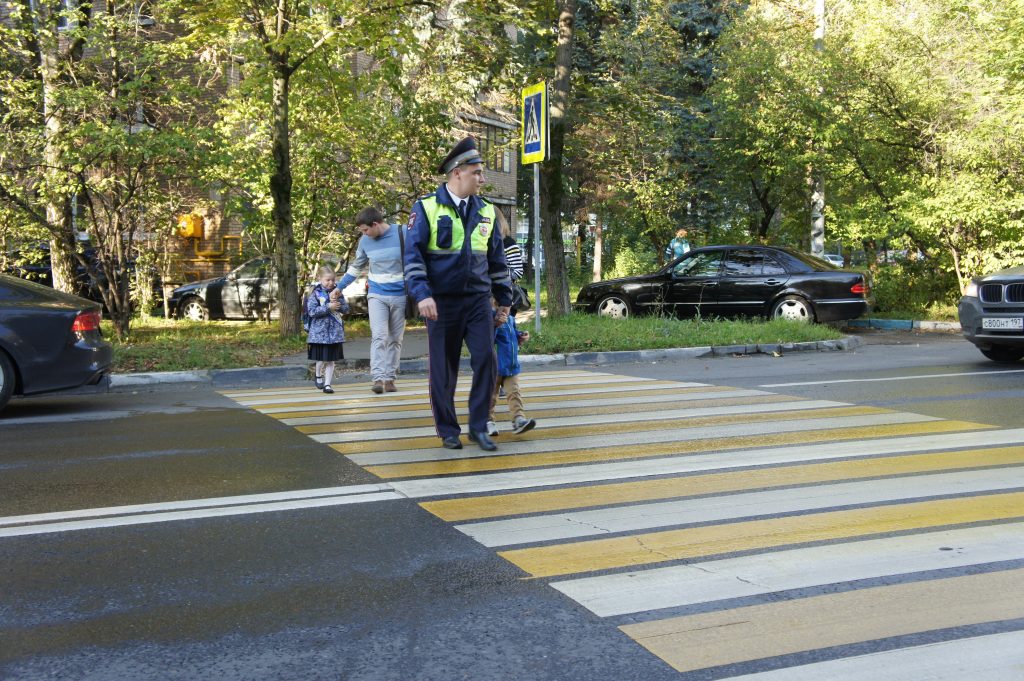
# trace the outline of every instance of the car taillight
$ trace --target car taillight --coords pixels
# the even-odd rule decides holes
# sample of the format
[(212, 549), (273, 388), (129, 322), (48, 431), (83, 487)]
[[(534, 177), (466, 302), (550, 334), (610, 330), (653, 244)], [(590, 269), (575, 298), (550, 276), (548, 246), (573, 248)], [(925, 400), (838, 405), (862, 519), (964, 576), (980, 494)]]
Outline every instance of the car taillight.
[(867, 286), (864, 282), (860, 282), (851, 287), (851, 293), (858, 295), (866, 295), (869, 290)]
[(77, 315), (72, 325), (72, 331), (80, 333), (91, 331), (95, 331), (100, 329), (101, 314), (96, 311), (90, 311), (88, 312), (82, 312)]

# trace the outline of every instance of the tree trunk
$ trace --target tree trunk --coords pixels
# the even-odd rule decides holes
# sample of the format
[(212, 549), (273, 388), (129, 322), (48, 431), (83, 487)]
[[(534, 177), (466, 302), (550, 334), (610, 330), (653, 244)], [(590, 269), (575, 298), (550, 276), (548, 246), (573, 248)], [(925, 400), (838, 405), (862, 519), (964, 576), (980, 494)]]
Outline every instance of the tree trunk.
[(603, 230), (600, 215), (598, 215), (595, 222), (594, 233), (593, 275), (592, 280), (594, 282), (600, 281), (602, 272), (603, 238)]
[[(39, 42), (39, 68), (42, 90), (44, 122), (45, 200), (46, 221), (50, 232), (50, 253), (52, 284), (55, 289), (70, 293), (77, 293), (76, 276), (75, 240), (72, 222), (71, 198), (59, 189), (65, 182), (60, 170), (62, 162), (59, 144), (63, 126), (63, 111), (55, 105), (56, 93), (60, 85), (59, 45), (56, 40), (48, 38)], [(40, 17), (40, 21), (53, 22), (47, 13)]]
[(571, 92), (571, 76), (573, 67), (574, 25), (577, 8), (576, 0), (559, 0), (558, 39), (555, 66), (555, 75), (550, 93), (549, 120), (549, 159), (543, 163), (541, 175), (542, 202), (541, 213), (542, 240), (545, 253), (545, 268), (548, 296), (548, 314), (554, 316), (565, 315), (571, 310), (566, 273), (564, 250), (560, 219), (564, 190), (562, 159), (567, 123), (567, 114)]
[(288, 95), (290, 74), (286, 68), (279, 68), (274, 76), (272, 110), (272, 138), (273, 170), (270, 180), (270, 188), (273, 201), (272, 216), (275, 229), (275, 245), (274, 260), (277, 272), (277, 291), (279, 315), (279, 332), (282, 337), (297, 335), (300, 330), (300, 303), (297, 280), (296, 248), (293, 230), (292, 202), (292, 178), (290, 162), (289, 113)]

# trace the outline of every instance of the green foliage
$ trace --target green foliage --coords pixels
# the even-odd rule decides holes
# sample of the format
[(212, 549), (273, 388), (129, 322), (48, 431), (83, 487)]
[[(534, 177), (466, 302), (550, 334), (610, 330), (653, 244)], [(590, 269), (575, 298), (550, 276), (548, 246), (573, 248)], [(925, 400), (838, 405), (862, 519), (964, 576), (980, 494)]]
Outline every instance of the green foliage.
[(539, 354), (650, 349), (801, 342), (839, 339), (844, 334), (832, 327), (781, 320), (767, 322), (747, 320), (682, 320), (660, 317), (638, 317), (616, 320), (583, 314), (573, 314), (568, 316), (546, 321), (542, 324), (540, 336), (532, 336), (521, 352)]
[(614, 264), (603, 278), (611, 279), (649, 273), (656, 269), (655, 257), (650, 253), (650, 249), (644, 249), (644, 247), (624, 245), (615, 252)]
[(899, 310), (926, 310), (932, 304), (954, 304), (960, 299), (954, 273), (936, 268), (933, 262), (921, 260), (904, 260), (880, 266), (874, 272), (872, 278), (872, 294), (874, 298), (874, 310), (882, 314), (886, 314)]

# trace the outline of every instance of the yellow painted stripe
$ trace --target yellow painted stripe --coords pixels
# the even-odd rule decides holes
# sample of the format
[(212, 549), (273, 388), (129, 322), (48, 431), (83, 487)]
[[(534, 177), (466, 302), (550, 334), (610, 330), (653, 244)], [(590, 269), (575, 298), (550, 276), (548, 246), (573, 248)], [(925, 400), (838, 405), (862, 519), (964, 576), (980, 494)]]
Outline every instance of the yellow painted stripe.
[[(745, 413), (693, 418), (674, 417), (666, 419), (631, 421), (573, 426), (547, 427), (520, 435), (509, 435), (508, 441), (517, 442), (532, 440), (542, 441), (548, 439), (672, 430), (679, 430), (684, 438), (686, 429), (723, 425), (771, 422), (782, 420), (788, 421), (847, 416), (857, 416), (893, 413), (889, 410), (873, 407), (852, 406), (790, 412), (780, 411), (749, 414)], [(339, 450), (346, 454), (366, 453), (370, 452), (424, 449), (438, 446), (437, 437), (398, 438), (379, 442), (347, 443)]]
[[(665, 389), (681, 389), (678, 382), (649, 380), (624, 381), (607, 384), (612, 390), (605, 391), (600, 384), (595, 384), (593, 380), (567, 381), (559, 385), (543, 386), (532, 386), (528, 389), (531, 400), (540, 399), (552, 393), (560, 393), (567, 390), (589, 388), (595, 392), (585, 394), (592, 397), (603, 396), (624, 388), (633, 387), (647, 389), (661, 386)], [(254, 397), (234, 400), (240, 404), (257, 410), (273, 408), (302, 408), (329, 403), (345, 404), (349, 403), (364, 404), (373, 397), (351, 393), (347, 394), (337, 394), (326, 401), (320, 393), (310, 389), (310, 399), (288, 400), (277, 401), (270, 403), (253, 403), (264, 398)], [(411, 394), (399, 392), (388, 395), (387, 400), (427, 402), (426, 393)], [(467, 398), (469, 389), (467, 380), (467, 388), (458, 390), (456, 395), (461, 401)], [(557, 399), (564, 400), (564, 396), (559, 395)], [(629, 394), (635, 391), (622, 390)], [(699, 391), (704, 388), (692, 388)]]
[[(536, 467), (688, 454), (707, 451), (709, 447), (707, 439), (640, 445), (614, 445), (602, 448), (580, 449), (548, 453), (524, 454), (402, 464), (393, 464), (365, 467), (368, 471), (383, 478), (415, 477), (518, 469)], [(714, 452), (755, 447), (771, 447), (815, 442), (836, 441), (962, 431), (991, 428), (987, 425), (960, 421), (933, 421), (920, 423), (896, 424), (867, 427), (835, 428), (763, 435), (717, 438), (713, 440)], [(344, 454), (350, 453), (350, 443), (330, 445), (336, 450)], [(422, 438), (429, 446), (438, 446), (436, 438)], [(379, 442), (373, 449), (381, 449)]]
[[(744, 397), (702, 400), (698, 403), (675, 403), (668, 399), (664, 402), (624, 404), (584, 407), (537, 409), (531, 402), (530, 416), (540, 419), (561, 417), (612, 414), (647, 413), (664, 409), (703, 408), (760, 404), (766, 401), (764, 396)], [(298, 431), (309, 434), (335, 433), (385, 429), (394, 430), (407, 427), (418, 427), (435, 425), (431, 416), (416, 418), (392, 419), (381, 421), (350, 421), (300, 426), (295, 426)], [(786, 396), (774, 396), (771, 401), (778, 404), (800, 400), (799, 398)], [(505, 416), (507, 412), (499, 412), (498, 417)]]
[(880, 457), (868, 459), (785, 466), (634, 482), (607, 484), (532, 492), (452, 499), (420, 503), (422, 507), (444, 520), (452, 522), (493, 518), (516, 515), (559, 511), (609, 505), (633, 503), (719, 493), (766, 489), (805, 484), (887, 477), (956, 470), (963, 470), (1024, 464), (1024, 447), (1001, 447), (988, 449), (975, 449), (952, 452)]
[(1024, 618), (1024, 569), (1004, 571), (878, 587), (622, 626), (621, 630), (678, 671), (685, 672), (788, 654), (954, 627)]
[[(414, 395), (401, 398), (405, 404), (396, 405), (392, 403), (382, 407), (373, 404), (373, 398), (351, 400), (357, 406), (347, 407), (340, 406), (332, 410), (308, 410), (310, 404), (304, 403), (295, 411), (271, 413), (267, 415), (277, 419), (296, 418), (315, 416), (378, 413), (383, 410), (391, 411), (414, 410), (429, 408), (429, 402), (426, 395)], [(668, 399), (675, 395), (731, 391), (737, 388), (717, 386), (686, 388), (673, 387), (672, 383), (648, 390), (612, 391), (588, 395), (534, 395), (531, 391), (527, 397), (532, 412), (538, 404), (563, 402), (569, 399), (609, 399), (638, 396), (663, 396)], [(257, 411), (273, 408), (289, 407), (289, 404), (267, 404), (254, 407)], [(466, 408), (466, 397), (462, 396), (456, 400), (456, 407)], [(765, 394), (760, 399), (774, 399), (778, 397)], [(391, 402), (399, 398), (390, 395), (386, 398)]]
[(545, 577), (651, 564), (660, 562), (836, 539), (846, 539), (886, 533), (976, 522), (987, 522), (1024, 516), (1024, 493), (1011, 493), (899, 504), (673, 530), (534, 548), (505, 551), (499, 554), (535, 577)]

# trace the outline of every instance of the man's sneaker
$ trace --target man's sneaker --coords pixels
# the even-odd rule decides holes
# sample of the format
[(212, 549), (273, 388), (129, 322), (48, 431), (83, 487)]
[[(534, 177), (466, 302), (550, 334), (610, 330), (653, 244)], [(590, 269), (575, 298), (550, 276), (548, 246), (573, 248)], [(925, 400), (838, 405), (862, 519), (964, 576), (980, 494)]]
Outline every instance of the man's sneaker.
[(499, 433), (498, 427), (494, 421), (488, 421), (486, 424), (486, 431), (489, 436), (493, 437), (498, 435)]
[(371, 389), (375, 394), (382, 394), (384, 391), (384, 385), (383, 381), (375, 381)]
[(384, 385), (384, 390), (387, 392), (396, 392), (397, 388), (394, 380), (385, 380)]
[(535, 419), (528, 419), (522, 416), (518, 416), (513, 420), (512, 429), (515, 434), (518, 434), (526, 432), (534, 428), (536, 424)]

